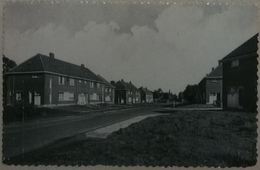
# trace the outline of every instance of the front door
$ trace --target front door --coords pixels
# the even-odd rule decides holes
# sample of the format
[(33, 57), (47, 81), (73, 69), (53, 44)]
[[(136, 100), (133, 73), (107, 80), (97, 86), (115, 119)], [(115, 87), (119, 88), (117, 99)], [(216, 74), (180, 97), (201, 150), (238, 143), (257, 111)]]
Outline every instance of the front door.
[(237, 89), (233, 88), (231, 88), (228, 93), (227, 96), (227, 107), (232, 108), (240, 108), (239, 101), (239, 91)]
[(216, 93), (210, 93), (209, 100), (209, 104), (214, 104), (217, 99), (217, 97)]
[(81, 105), (86, 105), (86, 95), (84, 93), (80, 93), (78, 96), (78, 104)]
[(41, 104), (41, 97), (39, 93), (35, 92), (34, 95), (34, 105), (36, 105), (37, 106)]

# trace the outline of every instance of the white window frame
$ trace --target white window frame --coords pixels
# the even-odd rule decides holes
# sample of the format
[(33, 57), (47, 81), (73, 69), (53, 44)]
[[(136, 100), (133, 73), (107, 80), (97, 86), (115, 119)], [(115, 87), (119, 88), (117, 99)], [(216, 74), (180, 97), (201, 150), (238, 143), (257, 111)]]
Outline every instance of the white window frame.
[(15, 97), (16, 101), (21, 101), (22, 99), (22, 92), (19, 92), (19, 91), (15, 93)]
[(232, 68), (237, 67), (238, 67), (240, 63), (239, 64), (239, 59), (237, 59), (232, 61), (231, 62), (231, 66)]
[(69, 78), (69, 85), (71, 86), (75, 86), (75, 79), (71, 78)]
[(94, 82), (90, 82), (90, 88), (94, 88)]
[(61, 76), (59, 76), (58, 79), (58, 84), (60, 85), (64, 85), (65, 83), (65, 77)]
[(58, 101), (64, 101), (64, 92), (58, 92)]

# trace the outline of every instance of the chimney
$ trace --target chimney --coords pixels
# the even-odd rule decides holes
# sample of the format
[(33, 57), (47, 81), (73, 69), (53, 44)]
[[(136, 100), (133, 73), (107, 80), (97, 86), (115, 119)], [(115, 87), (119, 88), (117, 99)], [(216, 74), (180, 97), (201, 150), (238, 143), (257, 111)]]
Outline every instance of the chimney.
[(54, 55), (55, 57), (54, 53), (50, 52), (49, 55), (50, 59), (54, 59)]
[(214, 67), (212, 67), (212, 71), (214, 71)]
[(85, 68), (85, 65), (83, 64), (81, 64), (81, 68)]

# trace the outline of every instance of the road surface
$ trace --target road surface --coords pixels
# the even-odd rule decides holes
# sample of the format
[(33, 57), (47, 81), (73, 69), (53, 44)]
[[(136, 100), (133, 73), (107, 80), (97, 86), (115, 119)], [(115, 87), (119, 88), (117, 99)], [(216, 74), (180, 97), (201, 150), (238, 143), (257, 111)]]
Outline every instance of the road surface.
[(93, 114), (89, 114), (82, 116), (72, 116), (66, 119), (62, 119), (58, 120), (45, 122), (41, 123), (40, 122), (32, 123), (20, 123), (16, 125), (13, 124), (9, 126), (8, 125), (4, 127), (3, 136), (3, 158), (8, 159), (11, 157), (19, 155), (39, 148), (43, 146), (51, 143), (59, 139), (72, 136), (81, 133), (86, 132), (106, 126), (141, 115), (150, 114), (155, 110), (155, 107), (140, 107), (130, 109), (113, 111), (103, 112)]

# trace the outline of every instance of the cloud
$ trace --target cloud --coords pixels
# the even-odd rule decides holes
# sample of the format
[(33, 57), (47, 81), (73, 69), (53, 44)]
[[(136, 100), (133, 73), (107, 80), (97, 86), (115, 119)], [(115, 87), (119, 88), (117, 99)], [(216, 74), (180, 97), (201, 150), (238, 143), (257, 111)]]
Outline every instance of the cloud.
[(49, 23), (35, 30), (29, 29), (22, 33), (14, 28), (7, 30), (6, 39), (6, 54), (19, 63), (32, 56), (38, 53), (48, 54), (52, 50), (56, 57), (73, 63), (79, 64), (83, 63), (95, 72), (111, 80), (118, 80), (123, 78), (134, 83), (139, 86), (147, 86), (152, 89), (161, 88), (165, 90), (171, 89), (173, 92), (177, 92), (185, 88), (186, 84), (197, 83), (209, 72), (211, 68), (217, 65), (217, 61), (222, 58), (228, 53), (257, 32), (256, 25), (257, 9), (250, 7), (229, 7), (220, 10), (216, 10), (209, 15), (205, 10), (210, 7), (172, 6), (161, 12), (154, 21), (155, 30), (147, 25), (133, 24), (128, 32), (120, 32), (120, 24), (112, 19), (99, 23), (94, 20), (89, 20), (87, 24), (74, 33), (67, 27), (61, 24), (53, 23)]

